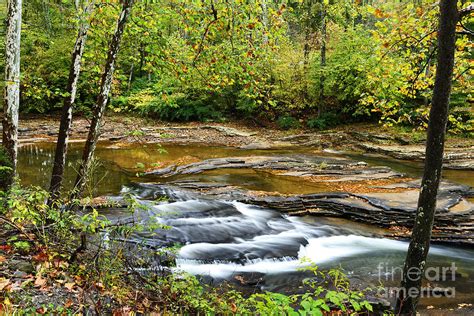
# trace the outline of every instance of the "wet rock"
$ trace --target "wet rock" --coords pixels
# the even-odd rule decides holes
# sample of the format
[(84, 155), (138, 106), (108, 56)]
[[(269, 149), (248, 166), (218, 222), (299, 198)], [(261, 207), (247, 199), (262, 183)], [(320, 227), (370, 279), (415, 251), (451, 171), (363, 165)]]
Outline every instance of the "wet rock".
[[(340, 186), (347, 192), (298, 195), (277, 195), (270, 193), (248, 191), (232, 185), (200, 182), (178, 181), (169, 184), (193, 192), (205, 193), (208, 198), (214, 198), (237, 201), (278, 210), (282, 212), (300, 215), (309, 214), (320, 216), (339, 217), (384, 227), (412, 227), (419, 194), (420, 180), (408, 179), (387, 167), (370, 166), (364, 163), (338, 157), (312, 157), (300, 155), (290, 156), (259, 156), (222, 158), (210, 159), (182, 166), (159, 169), (147, 175), (166, 177), (203, 173), (208, 170), (237, 168), (260, 169), (283, 176), (300, 177), (316, 183), (329, 183)], [(474, 205), (464, 198), (473, 194), (470, 187), (443, 181), (439, 190), (434, 238), (451, 242), (474, 243)], [(397, 178), (391, 183), (370, 187), (369, 182)], [(402, 238), (409, 233), (399, 233), (395, 236)], [(358, 189), (366, 185), (366, 191)], [(357, 191), (350, 190), (358, 187)]]
[(370, 142), (378, 144), (397, 143), (403, 145), (408, 145), (411, 143), (410, 140), (398, 136), (394, 136), (383, 134), (376, 134), (365, 132), (358, 132), (354, 131), (349, 133), (352, 136), (357, 140), (366, 142)]
[(254, 272), (250, 272), (248, 273), (240, 273), (233, 276), (233, 280), (241, 285), (246, 286), (253, 286), (262, 285), (265, 275), (264, 273)]
[(270, 149), (272, 148), (272, 144), (268, 142), (263, 141), (259, 141), (257, 142), (253, 142), (249, 144), (241, 146), (240, 148), (243, 149), (251, 150), (260, 149)]
[[(205, 193), (206, 198), (210, 198), (242, 202), (276, 210), (293, 215), (308, 215), (330, 217), (339, 217), (387, 228), (394, 227), (405, 227), (407, 230), (397, 231), (387, 236), (395, 238), (407, 238), (410, 234), (410, 229), (413, 225), (418, 197), (418, 189), (412, 189), (402, 192), (372, 193), (357, 194), (348, 192), (308, 194), (302, 195), (266, 195), (262, 192), (258, 195), (254, 195), (252, 191), (248, 191), (234, 186), (227, 186), (195, 182), (191, 183), (187, 182), (182, 183), (175, 181), (173, 186), (180, 191), (187, 190), (194, 192)], [(443, 182), (440, 187), (433, 236), (435, 241), (463, 244), (474, 244), (474, 205), (465, 199), (464, 195), (469, 191), (469, 187), (452, 185), (448, 182)], [(169, 185), (162, 184), (156, 186), (169, 187)]]
[(152, 171), (147, 173), (148, 174), (158, 175), (159, 176), (166, 175), (173, 172), (176, 168), (176, 165), (170, 165), (168, 167)]
[(201, 190), (205, 190), (223, 188), (228, 188), (228, 185), (224, 184), (216, 183), (206, 183), (200, 182), (193, 180), (189, 180), (187, 181), (183, 181), (179, 182), (180, 187), (190, 189)]
[(227, 136), (234, 137), (234, 136), (245, 137), (249, 137), (257, 134), (255, 133), (257, 132), (245, 132), (234, 128), (217, 125), (215, 126), (203, 126), (200, 128), (207, 129), (214, 129), (223, 133)]
[(35, 270), (34, 265), (29, 262), (22, 260), (18, 260), (14, 259), (9, 261), (9, 266), (11, 270), (15, 270), (19, 272), (22, 272), (28, 274), (33, 273)]
[(20, 271), (16, 271), (13, 273), (13, 277), (18, 278), (25, 278), (28, 274), (26, 272)]
[(110, 139), (108, 140), (113, 141), (118, 141), (123, 139), (127, 136), (112, 136), (108, 138)]
[(30, 128), (25, 127), (27, 128), (20, 128), (22, 127), (18, 128), (18, 132), (21, 133), (26, 133), (32, 131), (32, 129)]
[[(415, 142), (412, 140), (397, 135), (381, 134), (375, 132), (345, 131), (330, 132), (309, 133), (280, 137), (280, 140), (292, 143), (294, 145), (315, 147), (318, 148), (337, 148), (346, 151), (361, 150), (367, 153), (374, 153), (392, 157), (397, 159), (408, 160), (416, 160), (420, 161), (424, 160), (425, 146), (425, 139), (421, 139)], [(444, 168), (448, 169), (469, 170), (474, 170), (474, 148), (470, 142), (453, 142), (448, 141), (445, 150), (445, 155)]]
[(331, 177), (331, 181), (356, 181), (393, 178), (402, 176), (398, 173), (386, 167), (371, 167), (364, 163), (342, 158), (293, 156), (289, 157), (285, 156), (253, 156), (249, 157), (238, 157), (207, 159), (200, 162), (190, 164), (177, 167), (171, 166), (161, 169), (157, 169), (146, 174), (164, 177), (169, 177), (179, 175), (196, 174), (211, 170), (222, 169), (232, 169), (239, 168), (272, 170), (288, 176), (310, 176)]
[[(367, 152), (382, 154), (398, 159), (405, 160), (417, 160), (421, 161), (424, 160), (425, 150), (424, 145), (410, 145), (406, 146), (396, 145), (384, 145), (365, 142), (361, 142), (356, 145), (357, 147), (362, 149)], [(443, 167), (447, 169), (451, 169), (474, 170), (474, 147), (466, 148), (452, 148), (446, 151), (444, 157), (444, 163)]]

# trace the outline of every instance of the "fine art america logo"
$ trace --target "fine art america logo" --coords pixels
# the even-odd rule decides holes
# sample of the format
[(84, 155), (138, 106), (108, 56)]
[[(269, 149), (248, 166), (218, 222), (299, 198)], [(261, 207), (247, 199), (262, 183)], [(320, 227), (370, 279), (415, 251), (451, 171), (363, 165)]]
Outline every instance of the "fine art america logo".
[[(421, 288), (421, 292), (416, 288), (410, 288), (406, 289), (401, 287), (387, 287), (379, 289), (378, 294), (383, 297), (388, 298), (398, 297), (399, 293), (403, 291), (404, 297), (415, 297), (419, 295), (422, 297), (431, 297), (435, 298), (444, 297), (451, 298), (455, 297), (455, 287), (439, 287), (427, 286)], [(442, 282), (454, 282), (456, 279), (456, 274), (457, 268), (454, 262), (450, 266), (436, 267), (427, 267), (424, 272), (414, 266), (407, 271), (407, 278), (411, 281), (419, 281), (421, 278), (433, 283)], [(378, 268), (378, 272), (379, 282), (383, 283), (389, 281), (397, 282), (402, 279), (403, 273), (403, 268), (390, 266), (388, 263), (379, 263)]]

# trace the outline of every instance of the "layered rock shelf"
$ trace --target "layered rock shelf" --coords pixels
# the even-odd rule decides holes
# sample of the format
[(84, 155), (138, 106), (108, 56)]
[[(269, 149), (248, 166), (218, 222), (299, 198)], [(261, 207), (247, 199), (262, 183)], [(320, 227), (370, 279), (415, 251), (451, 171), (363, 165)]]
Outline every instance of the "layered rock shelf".
[(174, 176), (196, 174), (211, 170), (222, 169), (254, 169), (271, 170), (281, 175), (288, 176), (308, 177), (312, 176), (327, 177), (332, 177), (325, 181), (358, 181), (370, 179), (386, 179), (400, 177), (403, 175), (393, 171), (387, 167), (370, 167), (365, 163), (343, 158), (315, 157), (300, 155), (289, 157), (265, 156), (235, 157), (210, 159), (195, 163), (180, 166), (172, 165), (165, 168), (158, 169), (148, 172), (147, 175), (153, 175), (163, 177), (170, 177)]
[[(395, 238), (409, 238), (416, 211), (420, 181), (407, 178), (387, 167), (378, 167), (370, 166), (365, 163), (337, 157), (313, 157), (296, 155), (287, 157), (264, 156), (248, 157), (216, 158), (181, 166), (171, 166), (149, 172), (147, 176), (163, 178), (173, 177), (173, 181), (159, 184), (141, 184), (141, 186), (152, 186), (154, 192), (162, 190), (163, 194), (170, 196), (169, 192), (177, 190), (190, 195), (195, 194), (209, 198), (237, 201), (273, 209), (293, 215), (307, 215), (331, 217), (338, 217), (389, 228), (388, 236)], [(470, 187), (443, 181), (440, 187), (433, 237), (433, 241), (467, 244), (474, 244), (474, 204), (469, 201), (468, 197), (474, 194)], [(239, 186), (222, 183), (205, 182), (193, 180), (183, 180), (184, 176), (202, 173), (211, 170), (240, 168), (264, 170), (276, 176), (291, 176), (306, 181), (325, 183), (329, 187), (334, 186), (335, 190), (322, 193), (306, 194), (280, 194), (276, 192), (252, 191)], [(375, 180), (381, 180), (383, 184), (373, 184)], [(349, 189), (356, 183), (358, 190)], [(341, 191), (340, 187), (347, 188), (347, 191)]]
[[(402, 160), (423, 161), (425, 153), (425, 140), (422, 139), (415, 143), (412, 140), (397, 136), (355, 131), (349, 132), (341, 132), (315, 133), (308, 133), (288, 136), (281, 139), (294, 145), (323, 148), (337, 148), (345, 151), (352, 150), (382, 155)], [(451, 141), (446, 144), (444, 159), (444, 168), (458, 170), (474, 170), (474, 146), (470, 143), (466, 141), (458, 143)], [(341, 148), (340, 144), (345, 144), (345, 148)]]
[[(281, 195), (269, 192), (256, 192), (229, 185), (191, 181), (183, 181), (170, 184), (140, 184), (140, 186), (147, 186), (154, 192), (160, 191), (173, 199), (173, 192), (178, 191), (191, 197), (207, 198), (234, 201), (256, 205), (277, 210), (284, 213), (301, 216), (306, 215), (343, 218), (391, 229), (387, 236), (397, 238), (409, 238), (415, 213), (418, 194), (418, 190), (411, 189), (401, 193), (375, 193), (357, 194), (340, 192), (297, 195)], [(474, 204), (467, 201), (464, 197), (469, 192), (467, 188), (459, 186), (457, 190), (452, 190), (453, 186), (448, 183), (443, 183), (440, 191), (433, 235), (433, 241), (464, 244), (474, 244)]]

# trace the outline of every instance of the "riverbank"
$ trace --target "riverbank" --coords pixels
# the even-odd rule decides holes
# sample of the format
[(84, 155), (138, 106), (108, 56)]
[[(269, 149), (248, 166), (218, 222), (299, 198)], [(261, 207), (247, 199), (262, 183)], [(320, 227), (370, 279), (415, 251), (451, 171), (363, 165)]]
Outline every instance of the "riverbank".
[[(287, 131), (265, 127), (252, 126), (242, 122), (216, 123), (177, 123), (161, 122), (148, 119), (133, 117), (111, 116), (106, 118), (102, 129), (101, 140), (110, 140), (117, 145), (140, 142), (145, 144), (152, 143), (206, 144), (208, 146), (229, 146), (245, 149), (273, 149), (297, 146), (311, 147), (317, 150), (339, 150), (383, 155), (399, 159), (413, 161), (422, 161), (424, 157), (424, 137), (422, 132), (402, 132), (393, 128), (389, 128), (374, 124), (356, 124), (346, 125), (326, 131), (317, 131), (296, 129)], [(20, 120), (19, 137), (23, 144), (40, 141), (54, 141), (58, 131), (59, 121), (58, 117), (50, 116), (29, 116)], [(445, 169), (466, 170), (474, 170), (474, 140), (451, 135), (446, 142), (445, 161)], [(89, 122), (83, 118), (76, 118), (73, 124), (71, 136), (71, 141), (82, 141), (87, 137)]]

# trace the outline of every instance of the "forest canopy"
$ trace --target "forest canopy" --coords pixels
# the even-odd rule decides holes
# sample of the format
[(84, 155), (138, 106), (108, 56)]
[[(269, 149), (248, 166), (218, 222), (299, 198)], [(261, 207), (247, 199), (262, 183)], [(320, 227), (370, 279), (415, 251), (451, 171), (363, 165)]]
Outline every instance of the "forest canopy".
[[(339, 0), (260, 1), (192, 0), (137, 1), (123, 39), (117, 62), (109, 108), (115, 112), (128, 112), (171, 121), (208, 120), (220, 121), (230, 117), (255, 120), (263, 124), (276, 121), (281, 128), (305, 126), (322, 129), (347, 121), (379, 121), (384, 124), (406, 126), (423, 129), (427, 124), (435, 72), (437, 24), (439, 8), (434, 1), (394, 2), (375, 2)], [(91, 14), (85, 14), (83, 4), (70, 1), (48, 1), (32, 0), (24, 3), (21, 55), (21, 112), (51, 113), (59, 110), (66, 95), (71, 53), (79, 24), (86, 18), (90, 24), (79, 83), (76, 111), (89, 115), (98, 91), (108, 44), (120, 6), (117, 1), (96, 2)], [(452, 133), (469, 134), (473, 133), (473, 42), (467, 35), (458, 35), (449, 128)], [(4, 67), (4, 58), (0, 58), (0, 72)], [(472, 17), (464, 23), (473, 24)]]

